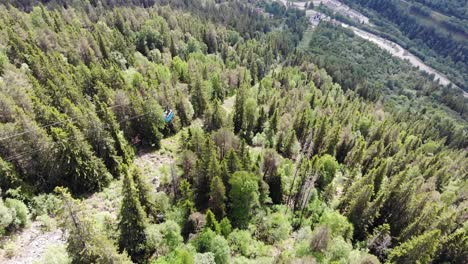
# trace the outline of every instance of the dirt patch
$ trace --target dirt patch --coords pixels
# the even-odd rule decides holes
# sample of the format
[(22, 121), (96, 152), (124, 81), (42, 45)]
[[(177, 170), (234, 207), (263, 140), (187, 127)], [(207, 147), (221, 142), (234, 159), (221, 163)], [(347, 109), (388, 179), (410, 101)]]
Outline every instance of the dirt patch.
[(17, 249), (15, 253), (15, 256), (9, 259), (5, 255), (6, 252), (4, 250), (0, 250), (0, 263), (11, 264), (29, 264), (39, 260), (49, 246), (65, 244), (66, 243), (66, 239), (61, 229), (57, 229), (52, 231), (47, 232), (43, 232), (39, 222), (33, 222), (30, 227), (24, 230), (18, 235), (11, 238), (16, 245)]
[(235, 96), (231, 96), (233, 97), (226, 98), (223, 103), (222, 107), (223, 107), (227, 114), (229, 114), (233, 111), (235, 102)]

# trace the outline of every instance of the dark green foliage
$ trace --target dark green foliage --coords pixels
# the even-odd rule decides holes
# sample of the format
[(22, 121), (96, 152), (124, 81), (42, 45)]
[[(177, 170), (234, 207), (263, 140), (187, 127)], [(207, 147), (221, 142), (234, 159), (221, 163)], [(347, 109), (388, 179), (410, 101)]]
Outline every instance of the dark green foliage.
[(238, 92), (235, 99), (234, 110), (233, 120), (234, 126), (234, 133), (237, 133), (236, 134), (240, 132), (243, 126), (244, 122), (244, 117), (246, 94), (245, 88), (241, 88)]
[[(68, 236), (68, 252), (74, 263), (129, 263), (128, 255), (137, 263), (188, 263), (205, 260), (220, 263), (312, 263), (376, 263), (375, 255), (383, 262), (462, 262), (466, 259), (464, 213), (466, 208), (467, 134), (465, 98), (454, 89), (440, 87), (423, 74), (341, 28), (325, 23), (306, 33), (304, 42), (311, 37), (310, 54), (296, 46), (308, 24), (303, 11), (283, 7), (280, 2), (248, 1), (206, 1), (162, 0), (119, 2), (107, 0), (85, 3), (50, 0), (42, 6), (16, 1), (0, 11), (0, 30), (5, 36), (0, 53), (0, 170), (0, 233), (7, 234), (25, 225), (30, 207), (33, 218), (63, 216)], [(62, 203), (44, 193), (58, 186), (67, 186), (75, 194), (83, 195), (83, 207), (66, 192), (61, 192)], [(140, 170), (133, 165), (135, 155), (154, 151), (156, 165)], [(166, 124), (162, 108), (173, 110), (174, 118)], [(115, 218), (111, 207), (116, 204), (121, 206), (120, 214)], [(105, 199), (101, 206), (94, 206), (94, 197)], [(123, 195), (116, 195), (113, 187), (121, 185)], [(147, 183), (147, 172), (158, 182)], [(85, 197), (104, 188), (103, 193)]]
[(439, 244), (440, 230), (435, 229), (437, 230), (429, 231), (422, 235), (414, 238), (394, 248), (390, 253), (388, 259), (388, 263), (430, 263), (433, 258)]
[(226, 204), (225, 206), (226, 198), (226, 192), (224, 184), (222, 180), (217, 176), (216, 176), (212, 178), (210, 185), (210, 191), (209, 206), (218, 219), (222, 219), (225, 215), (226, 211)]
[(195, 113), (195, 117), (200, 117), (204, 114), (205, 110), (207, 107), (207, 101), (205, 97), (204, 90), (202, 86), (202, 82), (200, 80), (196, 80), (195, 84), (192, 88), (191, 95), (191, 100), (194, 110)]
[(119, 247), (121, 251), (125, 250), (134, 262), (140, 262), (147, 258), (146, 240), (147, 240), (145, 231), (147, 224), (147, 220), (145, 212), (140, 203), (138, 192), (135, 186), (133, 175), (128, 171), (124, 176), (122, 190), (122, 206), (120, 210), (119, 217), (120, 218), (119, 225), (120, 232), (119, 235)]

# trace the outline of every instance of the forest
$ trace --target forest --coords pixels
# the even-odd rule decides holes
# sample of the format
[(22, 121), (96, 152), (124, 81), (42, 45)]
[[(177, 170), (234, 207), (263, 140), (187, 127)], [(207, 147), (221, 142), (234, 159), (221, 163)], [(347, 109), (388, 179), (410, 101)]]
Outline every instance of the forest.
[[(409, 50), (431, 66), (446, 74), (452, 81), (466, 91), (468, 88), (466, 87), (468, 72), (467, 58), (468, 50), (468, 28), (466, 27), (468, 19), (466, 12), (466, 1), (431, 1), (415, 0), (410, 2), (398, 0), (343, 0), (343, 2), (361, 10), (369, 16), (376, 27), (366, 26), (366, 29), (379, 34), (384, 37), (396, 42)], [(438, 13), (437, 10), (443, 7), (445, 14)]]
[[(63, 242), (49, 246), (34, 264), (68, 263), (217, 263), (463, 263), (468, 257), (467, 195), (468, 191), (468, 100), (449, 87), (444, 88), (406, 63), (393, 58), (373, 45), (330, 23), (322, 23), (312, 32), (308, 31), (308, 21), (303, 11), (287, 9), (273, 1), (150, 0), (32, 1), (25, 0), (0, 3), (0, 80), (0, 262), (8, 263), (30, 248), (19, 248), (15, 238), (37, 226), (45, 233), (62, 229)], [(168, 121), (166, 111), (171, 110), (175, 116)], [(297, 48), (306, 40), (307, 50)]]

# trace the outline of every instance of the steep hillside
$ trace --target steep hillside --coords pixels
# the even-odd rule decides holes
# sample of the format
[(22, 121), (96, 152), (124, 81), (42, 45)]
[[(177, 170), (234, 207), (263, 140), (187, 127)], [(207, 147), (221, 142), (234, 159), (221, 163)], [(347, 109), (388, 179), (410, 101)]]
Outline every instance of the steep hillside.
[[(0, 255), (0, 260), (8, 263), (35, 258), (38, 263), (371, 263), (461, 263), (467, 256), (467, 210), (468, 145), (465, 101), (458, 101), (450, 88), (443, 90), (428, 77), (347, 31), (330, 24), (320, 24), (315, 31), (307, 31), (308, 19), (303, 11), (287, 8), (271, 1), (57, 1), (15, 1), (0, 7), (0, 63)], [(38, 242), (28, 237), (40, 231), (44, 244), (60, 244), (52, 247), (38, 247)], [(65, 235), (50, 238), (51, 233)]]

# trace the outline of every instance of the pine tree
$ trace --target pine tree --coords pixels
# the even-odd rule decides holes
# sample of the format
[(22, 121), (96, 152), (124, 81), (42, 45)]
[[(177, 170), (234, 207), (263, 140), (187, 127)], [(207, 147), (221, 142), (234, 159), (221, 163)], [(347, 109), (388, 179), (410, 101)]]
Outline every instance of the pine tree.
[(184, 102), (186, 100), (179, 90), (177, 90), (176, 93), (176, 100), (175, 109), (178, 117), (180, 121), (182, 126), (184, 127), (189, 125), (191, 120), (191, 115), (190, 117), (188, 111)]
[(226, 157), (226, 160), (227, 168), (230, 174), (232, 174), (238, 171), (242, 170), (242, 168), (243, 168), (240, 160), (237, 154), (234, 150), (235, 149), (230, 149)]
[(119, 225), (120, 232), (119, 237), (119, 247), (121, 251), (125, 250), (134, 262), (141, 262), (147, 259), (146, 243), (147, 239), (145, 229), (147, 225), (147, 221), (145, 213), (140, 203), (137, 191), (134, 184), (133, 175), (128, 172), (124, 176), (122, 188), (122, 204), (119, 216), (120, 220)]
[(186, 211), (188, 215), (194, 211), (195, 211), (194, 199), (194, 195), (190, 184), (186, 179), (182, 179), (179, 186), (180, 197), (179, 201), (179, 205), (181, 205)]
[(363, 240), (366, 236), (366, 230), (367, 226), (365, 220), (366, 220), (363, 216), (365, 211), (368, 207), (371, 196), (373, 193), (373, 185), (367, 185), (362, 188), (359, 191), (355, 196), (355, 198), (351, 201), (349, 206), (345, 214), (353, 225), (354, 227), (354, 237), (358, 240)]
[(202, 117), (207, 107), (207, 102), (205, 97), (205, 93), (203, 90), (202, 84), (200, 80), (198, 79), (192, 89), (191, 94), (191, 101), (194, 109), (195, 117)]
[(249, 171), (251, 168), (252, 161), (251, 160), (250, 153), (247, 147), (245, 140), (243, 140), (242, 139), (241, 144), (239, 151), (240, 160), (242, 165), (242, 168), (247, 171)]
[(245, 107), (246, 93), (245, 88), (241, 87), (236, 96), (234, 107), (233, 123), (234, 125), (234, 133), (237, 134), (240, 132), (244, 124), (244, 113)]
[(221, 231), (220, 226), (215, 216), (211, 210), (209, 208), (206, 213), (206, 221), (205, 228), (208, 228), (215, 232), (215, 233), (220, 234)]
[(151, 192), (150, 188), (151, 184), (145, 179), (143, 174), (140, 169), (135, 166), (133, 166), (130, 170), (134, 181), (138, 196), (139, 201), (142, 207), (148, 216), (152, 216), (155, 220), (157, 217), (157, 210), (155, 206), (155, 200)]
[(242, 129), (243, 131), (243, 135), (244, 139), (246, 139), (248, 143), (251, 143), (251, 141), (254, 135), (254, 131), (256, 123), (257, 115), (257, 105), (255, 99), (251, 98), (247, 98), (246, 102), (245, 103), (244, 116)]
[(215, 100), (212, 107), (210, 107), (205, 115), (205, 122), (204, 129), (209, 132), (217, 130), (224, 126), (224, 116), (225, 114), (217, 99), (215, 99)]
[(393, 248), (388, 257), (388, 263), (431, 263), (432, 260), (439, 244), (439, 239), (441, 234), (440, 230), (436, 229), (427, 232), (406, 242), (401, 244), (397, 247)]
[(218, 101), (222, 102), (224, 99), (224, 90), (222, 86), (222, 82), (221, 82), (219, 74), (215, 74), (211, 79), (212, 93), (211, 97), (211, 101)]
[(224, 184), (222, 180), (217, 176), (215, 176), (212, 180), (210, 186), (210, 193), (209, 206), (217, 217), (217, 219), (221, 219), (224, 217), (226, 210), (226, 204), (225, 206), (226, 198), (226, 192)]
[(263, 106), (258, 107), (260, 108), (258, 117), (254, 132), (256, 133), (254, 134), (261, 133), (262, 133), (265, 127), (265, 123), (267, 122), (267, 116), (265, 110)]
[(228, 237), (232, 230), (232, 228), (230, 220), (226, 217), (224, 217), (220, 222), (220, 230), (222, 235), (226, 238)]
[(438, 248), (438, 253), (432, 263), (464, 263), (468, 256), (468, 227), (465, 223), (465, 226), (457, 229), (452, 233), (443, 238)]

